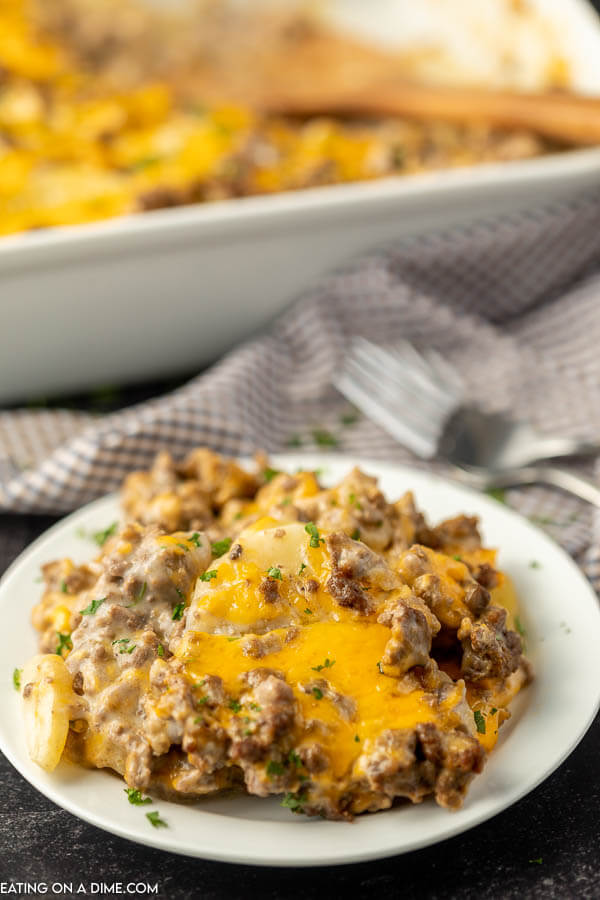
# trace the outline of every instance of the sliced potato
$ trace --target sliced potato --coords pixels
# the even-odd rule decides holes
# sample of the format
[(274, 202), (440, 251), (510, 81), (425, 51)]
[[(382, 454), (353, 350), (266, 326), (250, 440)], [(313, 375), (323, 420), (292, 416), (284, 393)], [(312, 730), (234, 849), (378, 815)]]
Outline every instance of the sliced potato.
[(24, 667), (21, 678), (21, 686), (27, 746), (30, 757), (34, 762), (47, 771), (53, 771), (59, 763), (67, 738), (72, 701), (74, 697), (71, 676), (62, 657), (55, 654), (46, 654), (33, 657)]

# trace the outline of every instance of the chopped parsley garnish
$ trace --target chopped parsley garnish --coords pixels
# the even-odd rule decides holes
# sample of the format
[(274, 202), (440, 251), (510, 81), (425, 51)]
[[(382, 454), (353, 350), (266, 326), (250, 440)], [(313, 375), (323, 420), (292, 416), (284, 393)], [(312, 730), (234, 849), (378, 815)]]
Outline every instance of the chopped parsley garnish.
[(543, 862), (543, 858), (541, 857), (537, 858), (531, 859), (529, 861), (530, 864), (540, 864), (540, 866)]
[(309, 608), (305, 608), (304, 613), (308, 615), (312, 615), (313, 613), (313, 611)]
[(473, 714), (476, 727), (478, 733), (482, 734), (486, 734), (486, 725), (484, 717), (480, 710), (474, 710)]
[(200, 580), (206, 582), (210, 581), (212, 579), (217, 579), (217, 570), (209, 570), (200, 575)]
[(232, 642), (236, 641), (240, 639), (240, 636), (231, 636), (227, 638), (228, 642)]
[(361, 504), (358, 500), (355, 493), (351, 492), (348, 496), (349, 501), (351, 505), (355, 506), (358, 510), (362, 510), (363, 508)]
[(231, 699), (228, 705), (231, 710), (236, 714), (237, 714), (241, 711), (242, 707), (242, 705), (237, 700), (233, 699)]
[(279, 580), (282, 580), (282, 576), (281, 571), (278, 567), (271, 567), (266, 574), (271, 578)]
[(21, 684), (21, 679), (22, 669), (16, 668), (13, 671), (13, 685), (16, 691), (20, 690)]
[(378, 669), (381, 674), (385, 674), (384, 673), (381, 661), (378, 661), (377, 664), (376, 663)]
[(57, 632), (58, 641), (59, 641), (55, 652), (57, 656), (58, 655), (63, 655), (63, 649), (71, 650), (73, 646), (70, 633), (64, 634)]
[(301, 575), (303, 572), (307, 567), (308, 566), (304, 563), (301, 563), (298, 573), (298, 575)]
[(288, 792), (282, 800), (280, 805), (291, 810), (293, 813), (303, 813), (303, 803), (305, 798), (299, 793)]
[(335, 664), (336, 660), (331, 660), (328, 658), (326, 658), (323, 664), (321, 664), (315, 667), (311, 667), (313, 671), (319, 672), (326, 668), (331, 668)]
[(176, 592), (179, 597), (183, 600), (185, 600), (185, 595), (179, 588), (175, 587)]
[(204, 718), (201, 716), (196, 716), (193, 721), (195, 725), (196, 724), (204, 724)]
[(288, 755), (289, 762), (297, 767), (302, 767), (302, 760), (298, 754), (295, 750), (291, 750)]
[(182, 618), (185, 607), (185, 603), (181, 602), (174, 607), (172, 615), (172, 620), (177, 621)]
[(313, 687), (312, 690), (313, 695), (314, 695), (317, 700), (321, 700), (323, 697), (323, 693), (321, 689), (317, 687)]
[(96, 532), (91, 535), (92, 539), (100, 546), (103, 546), (109, 537), (113, 536), (116, 532), (118, 525), (118, 521), (115, 521), (105, 529), (101, 531)]
[(266, 467), (263, 471), (263, 476), (266, 482), (270, 482), (278, 473), (279, 475), (279, 470), (270, 467)]
[(491, 712), (492, 715), (495, 715), (498, 711), (499, 710), (495, 707), (492, 707), (490, 712)]
[(339, 444), (339, 440), (328, 430), (321, 428), (312, 429), (312, 436), (315, 443), (321, 447), (337, 447)]
[(313, 522), (310, 522), (305, 525), (305, 532), (310, 535), (310, 547), (314, 548), (318, 548), (320, 543), (324, 543), (324, 539), (320, 537), (317, 527)]
[(266, 772), (269, 777), (278, 776), (284, 774), (285, 770), (284, 765), (280, 762), (273, 760), (269, 760), (266, 767)]
[(522, 637), (526, 637), (526, 631), (520, 620), (518, 616), (515, 616), (515, 626), (518, 632)]
[(205, 695), (205, 696), (202, 697), (198, 699), (197, 704), (200, 705), (204, 705), (209, 702), (209, 697)]
[(102, 604), (106, 601), (106, 597), (96, 600), (92, 600), (88, 606), (84, 609), (80, 611), (81, 615), (90, 615), (95, 614)]
[(68, 593), (68, 586), (66, 580), (62, 579), (60, 587), (61, 587), (61, 591), (66, 594)]
[(461, 556), (459, 555), (453, 555), (452, 559), (453, 558), (456, 561), (461, 562), (463, 561)]
[(289, 496), (285, 496), (281, 501), (280, 505), (288, 505), (292, 502), (292, 498)]
[(533, 569), (537, 569), (541, 568), (541, 565), (539, 561), (535, 560), (531, 560), (529, 564), (529, 567)]
[(225, 553), (230, 549), (232, 542), (232, 538), (227, 537), (219, 541), (212, 543), (211, 549), (214, 557), (219, 557)]
[(340, 423), (345, 426), (349, 426), (356, 423), (360, 417), (359, 413), (356, 411), (350, 411), (345, 413), (340, 416)]
[(506, 504), (506, 497), (505, 490), (500, 488), (492, 488), (485, 491), (486, 494), (497, 501), (501, 503)]
[(355, 734), (354, 739), (355, 742), (360, 742), (360, 739), (358, 734)]
[(123, 790), (127, 795), (129, 802), (133, 805), (141, 805), (150, 804), (154, 801), (149, 797), (142, 797), (141, 791), (139, 789), (127, 788)]
[(157, 828), (162, 827), (168, 827), (168, 825), (165, 821), (161, 819), (158, 811), (155, 811), (146, 813), (146, 817), (153, 827)]
[(198, 532), (194, 532), (190, 538), (189, 539), (190, 542), (194, 544), (197, 548), (201, 548), (202, 544), (200, 540), (200, 536)]
[(177, 544), (176, 542), (176, 546), (183, 550), (183, 551), (187, 553), (187, 551), (188, 553), (190, 548), (186, 545), (182, 543), (178, 542)]
[(134, 650), (136, 648), (136, 644), (131, 644), (131, 646), (126, 646), (131, 643), (130, 638), (126, 637), (125, 638), (117, 639), (112, 641), (112, 645), (119, 644), (119, 653), (122, 654), (126, 653), (131, 654)]
[(164, 647), (162, 643), (159, 643), (157, 647), (157, 655), (160, 657), (164, 657)]
[(360, 538), (360, 529), (356, 528), (352, 533), (350, 536), (352, 540), (359, 540)]
[(261, 711), (262, 709), (263, 708), (259, 705), (255, 703), (250, 703), (249, 705), (250, 709), (254, 710), (255, 711)]

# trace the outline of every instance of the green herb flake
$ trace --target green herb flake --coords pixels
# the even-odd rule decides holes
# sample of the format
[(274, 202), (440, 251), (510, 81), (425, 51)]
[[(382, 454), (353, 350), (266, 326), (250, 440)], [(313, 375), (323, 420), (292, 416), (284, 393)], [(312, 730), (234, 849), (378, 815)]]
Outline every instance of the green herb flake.
[(204, 723), (204, 718), (201, 716), (196, 716), (193, 721), (195, 723), (193, 724), (198, 724), (203, 725)]
[(81, 615), (90, 615), (95, 614), (102, 604), (106, 601), (106, 597), (96, 600), (92, 600), (88, 606), (84, 609), (80, 611)]
[(174, 607), (172, 615), (172, 620), (176, 621), (181, 620), (185, 607), (185, 603), (181, 602)]
[(311, 609), (307, 608), (305, 608), (304, 613), (308, 615), (312, 615), (313, 613), (313, 611)]
[(280, 805), (285, 808), (289, 809), (293, 812), (298, 814), (303, 812), (303, 805), (304, 799), (300, 793), (294, 793), (288, 792), (282, 800)]
[(286, 445), (291, 448), (300, 448), (303, 444), (301, 437), (298, 435), (291, 435), (286, 442)]
[(233, 699), (231, 699), (228, 705), (231, 710), (236, 714), (237, 714), (241, 711), (242, 707), (242, 705), (237, 700)]
[(183, 600), (185, 600), (185, 595), (179, 588), (175, 587), (176, 592), (179, 597)]
[(344, 426), (349, 426), (354, 424), (360, 420), (360, 414), (356, 411), (352, 410), (340, 416), (340, 423)]
[(109, 538), (115, 534), (118, 527), (118, 521), (115, 521), (105, 529), (94, 533), (91, 536), (94, 541), (100, 546), (102, 547)]
[(319, 532), (317, 526), (312, 522), (310, 522), (305, 525), (305, 532), (310, 535), (310, 547), (315, 549), (319, 547), (320, 543), (324, 543), (324, 539), (320, 537)]
[(158, 811), (155, 811), (146, 813), (146, 817), (152, 826), (156, 828), (164, 827), (168, 827), (168, 825), (165, 821), (161, 819)]
[(253, 702), (249, 704), (250, 709), (254, 710), (255, 711), (261, 711), (262, 709), (262, 707), (261, 706)]
[(358, 500), (355, 493), (351, 492), (348, 496), (348, 499), (351, 505), (352, 505), (359, 510), (362, 510), (363, 508), (361, 504)]
[(376, 665), (380, 673), (380, 674), (384, 674), (384, 672), (381, 661), (378, 661)]
[(312, 437), (315, 443), (316, 444), (321, 447), (337, 447), (339, 444), (339, 440), (328, 430), (321, 428), (316, 428), (312, 430)]
[(230, 549), (232, 542), (232, 538), (227, 537), (219, 541), (212, 543), (211, 547), (212, 553), (214, 557), (220, 557)]
[(280, 568), (275, 567), (271, 567), (266, 574), (271, 578), (278, 580), (282, 580), (282, 576)]
[(491, 712), (492, 715), (495, 715), (498, 711), (499, 710), (495, 707), (492, 707), (490, 712)]
[(286, 506), (292, 503), (292, 498), (289, 496), (285, 496), (281, 501), (280, 505), (282, 506)]
[(205, 695), (206, 696), (203, 696), (197, 700), (197, 705), (204, 705), (208, 703), (209, 701), (209, 697)]
[(506, 493), (504, 489), (498, 488), (490, 488), (484, 492), (490, 497), (501, 503), (506, 504)]
[(295, 750), (291, 750), (288, 755), (288, 759), (291, 764), (297, 767), (302, 767), (302, 761), (299, 755)]
[(356, 528), (352, 533), (350, 536), (352, 540), (356, 540), (356, 541), (360, 540), (360, 529)]
[(323, 697), (323, 693), (320, 688), (316, 687), (312, 687), (312, 692), (313, 694), (317, 700), (321, 700)]
[(160, 658), (164, 657), (164, 653), (165, 653), (163, 644), (159, 643), (157, 647), (157, 654)]
[(276, 475), (278, 475), (280, 470), (275, 469), (270, 467), (266, 467), (263, 471), (263, 477), (267, 483), (271, 482)]
[(73, 646), (70, 633), (64, 634), (57, 632), (58, 644), (55, 653), (60, 656), (64, 655), (63, 654), (63, 649), (71, 650)]
[(12, 675), (13, 685), (15, 690), (19, 691), (21, 686), (21, 681), (22, 669), (16, 668), (13, 671), (13, 677)]
[(141, 791), (139, 789), (127, 788), (123, 790), (127, 795), (129, 803), (133, 805), (141, 805), (152, 804), (153, 800), (149, 797), (142, 797)]
[(190, 548), (186, 545), (182, 543), (178, 542), (177, 544), (176, 542), (176, 546), (181, 549), (185, 552), (188, 553)]
[(192, 543), (198, 548), (202, 547), (202, 543), (200, 540), (200, 535), (198, 532), (194, 532), (190, 538), (189, 537), (189, 541)]
[(530, 864), (537, 864), (541, 865), (543, 862), (543, 858), (541, 857), (537, 858), (531, 859), (529, 861)]
[(273, 760), (269, 760), (266, 767), (266, 774), (270, 777), (278, 776), (284, 774), (285, 770), (284, 765), (280, 762)]
[(315, 667), (311, 667), (313, 671), (319, 672), (326, 668), (331, 668), (335, 664), (336, 660), (331, 660), (328, 658), (326, 658), (323, 664), (321, 664)]
[(541, 565), (539, 561), (535, 560), (531, 560), (528, 566), (532, 569), (540, 569)]
[(463, 561), (461, 556), (459, 555), (453, 555), (453, 559), (458, 562), (462, 562)]
[(112, 643), (114, 646), (115, 644), (119, 645), (119, 653), (122, 654), (126, 653), (131, 654), (137, 646), (136, 644), (131, 644), (131, 646), (127, 646), (130, 642), (130, 638), (127, 637), (113, 640)]
[(480, 710), (474, 710), (473, 714), (476, 727), (478, 733), (482, 734), (486, 734), (486, 725), (484, 717)]
[(305, 563), (301, 563), (298, 573), (298, 575), (301, 575), (303, 572), (307, 567), (307, 566)]
[(240, 639), (240, 637), (238, 636), (232, 636), (227, 638), (228, 642), (234, 642)]
[(61, 588), (62, 593), (69, 594), (67, 582), (63, 579), (60, 586)]
[(358, 734), (355, 734), (354, 739), (354, 741), (358, 743), (360, 742), (360, 738)]
[(212, 579), (217, 579), (217, 570), (209, 570), (200, 575), (200, 580), (204, 582), (208, 582)]
[(518, 632), (521, 636), (522, 637), (526, 637), (526, 630), (521, 622), (519, 617), (515, 615), (515, 626)]

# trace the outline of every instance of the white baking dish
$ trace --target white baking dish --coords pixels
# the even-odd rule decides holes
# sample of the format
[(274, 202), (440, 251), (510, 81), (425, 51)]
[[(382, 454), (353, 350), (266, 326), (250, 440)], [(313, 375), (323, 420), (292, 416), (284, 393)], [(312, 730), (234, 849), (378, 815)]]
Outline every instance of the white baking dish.
[[(505, 210), (517, 210), (598, 184), (600, 177), (600, 147), (531, 160), (477, 167), (153, 212), (95, 224), (13, 236), (0, 239), (0, 403), (15, 402), (33, 394), (44, 395), (197, 370), (240, 340), (262, 328), (296, 296), (326, 272), (363, 251), (383, 243)], [(502, 62), (511, 38), (501, 27), (503, 11), (516, 6), (500, 0), (429, 0), (416, 5), (405, 0), (377, 0), (366, 5), (355, 0), (336, 0), (329, 8), (336, 21), (378, 39), (411, 35), (413, 41), (434, 34), (457, 59), (455, 78), (509, 84)], [(539, 87), (549, 58), (558, 53), (567, 61), (574, 89), (600, 93), (600, 21), (582, 0), (528, 0), (538, 17), (512, 40), (517, 46), (511, 86)], [(459, 23), (474, 51), (466, 58), (455, 23)], [(497, 17), (482, 22), (483, 8)]]

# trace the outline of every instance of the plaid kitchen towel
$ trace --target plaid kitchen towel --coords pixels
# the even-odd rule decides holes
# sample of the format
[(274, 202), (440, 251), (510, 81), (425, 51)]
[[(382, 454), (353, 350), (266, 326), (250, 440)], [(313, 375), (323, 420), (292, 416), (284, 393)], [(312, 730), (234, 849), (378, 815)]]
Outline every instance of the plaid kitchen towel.
[[(333, 275), (279, 318), (263, 336), (236, 349), (208, 371), (169, 395), (100, 418), (70, 411), (9, 411), (0, 413), (0, 510), (20, 512), (65, 512), (117, 487), (128, 470), (148, 467), (155, 452), (168, 448), (177, 458), (199, 444), (232, 455), (251, 454), (257, 447), (276, 452), (291, 446), (311, 449), (335, 446), (340, 452), (407, 462), (415, 459), (369, 420), (347, 416), (347, 404), (330, 383), (352, 337), (358, 334), (385, 345), (404, 340), (440, 351), (462, 373), (470, 399), (488, 410), (507, 410), (549, 432), (592, 439), (600, 437), (600, 190), (566, 201), (409, 240), (367, 256)], [(596, 586), (600, 587), (600, 516), (580, 502), (551, 489), (534, 487), (507, 491), (507, 502), (545, 527), (577, 559)], [(592, 476), (594, 464), (577, 468)]]

